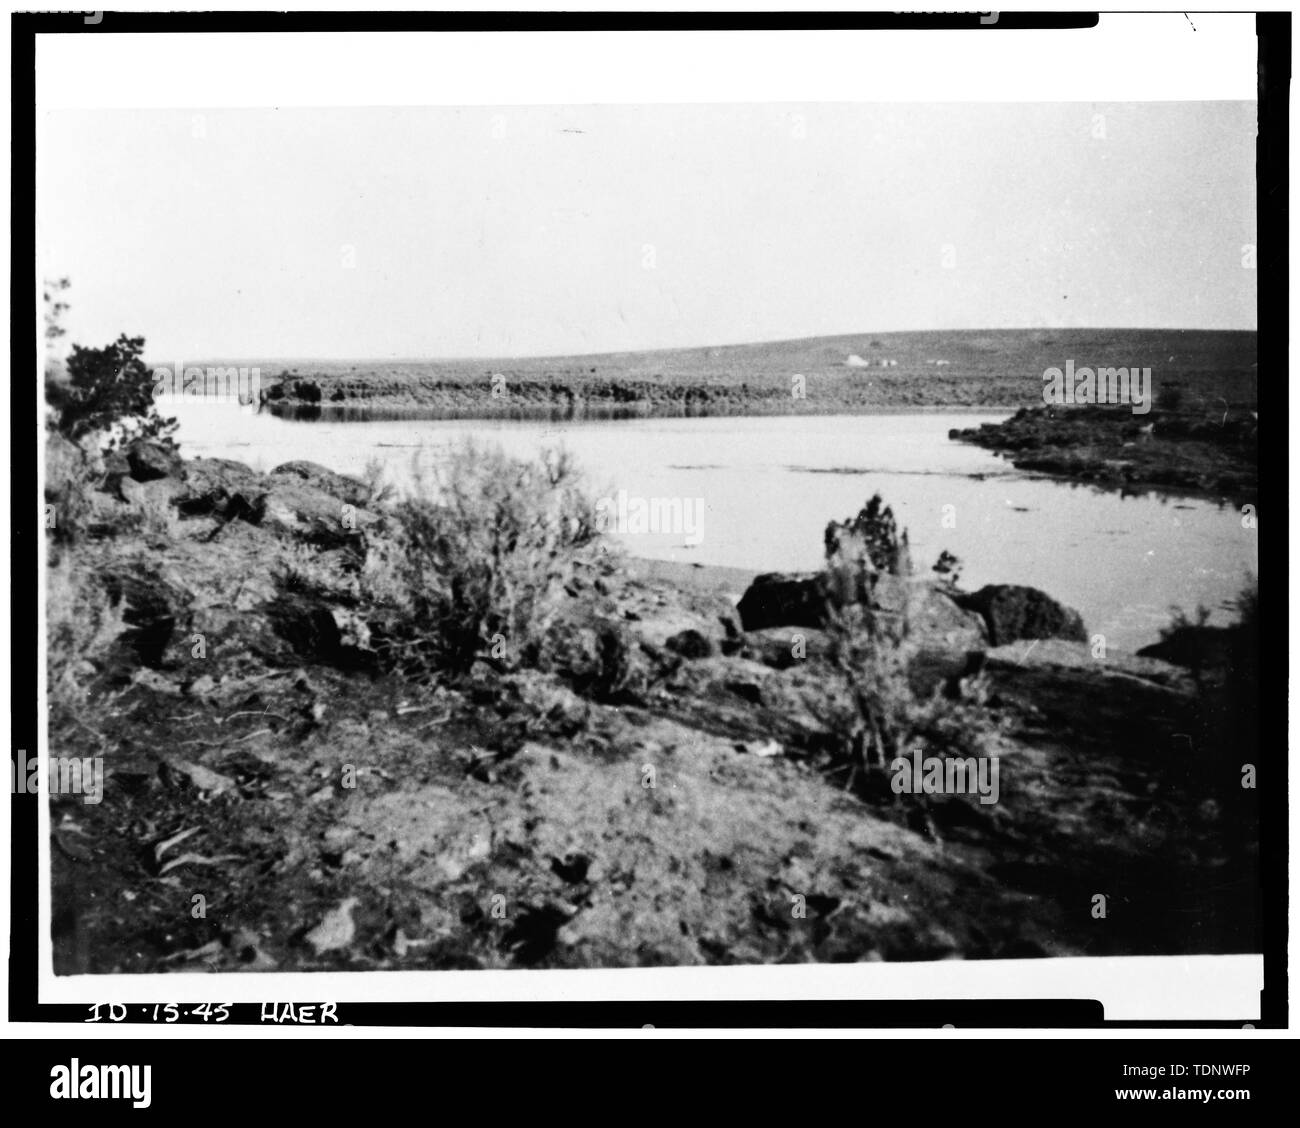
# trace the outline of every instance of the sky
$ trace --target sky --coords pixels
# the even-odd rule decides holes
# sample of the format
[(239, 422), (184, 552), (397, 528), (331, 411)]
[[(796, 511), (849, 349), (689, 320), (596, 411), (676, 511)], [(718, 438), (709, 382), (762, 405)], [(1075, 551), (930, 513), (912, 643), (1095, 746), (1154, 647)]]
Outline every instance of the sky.
[(499, 357), (617, 351), (898, 330), (1063, 327), (1256, 328), (1256, 271), (1243, 267), (1243, 246), (1255, 243), (1254, 102), (1079, 103), (995, 104), (790, 104), (353, 109), (63, 110), (42, 114), (38, 136), (37, 222), (39, 270), (71, 279), (68, 341), (99, 345), (124, 332), (145, 336), (151, 359)]

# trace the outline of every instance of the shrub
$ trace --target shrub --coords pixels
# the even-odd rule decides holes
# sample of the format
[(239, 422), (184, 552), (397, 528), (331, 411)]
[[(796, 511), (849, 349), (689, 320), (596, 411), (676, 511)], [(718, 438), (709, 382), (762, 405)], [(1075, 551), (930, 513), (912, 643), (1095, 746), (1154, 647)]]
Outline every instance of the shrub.
[(532, 463), (468, 442), (456, 448), (429, 481), (416, 465), (416, 494), (395, 504), (387, 518), (384, 530), (371, 538), (362, 576), (363, 596), (376, 606), (377, 649), (396, 666), (408, 669), (445, 669), (464, 673), (479, 659), (505, 669), (536, 661), (563, 588), (573, 575), (580, 550), (595, 540), (594, 509), (578, 489), (574, 465), (567, 455), (548, 452)]
[(1207, 624), (1212, 612), (1203, 605), (1198, 605), (1194, 621), (1180, 606), (1170, 606), (1170, 624), (1159, 628), (1161, 643), (1167, 648), (1165, 652), (1189, 669), (1199, 684), (1207, 664), (1213, 665), (1212, 647), (1205, 644), (1218, 632), (1208, 631)]
[(114, 644), (127, 628), (120, 603), (114, 602), (92, 571), (68, 560), (47, 570), (47, 665), (49, 702), (57, 710), (72, 709), (85, 702), (94, 677), (108, 668)]
[(911, 565), (906, 530), (900, 534), (892, 509), (884, 504), (880, 494), (875, 494), (853, 519), (829, 524), (824, 535), (826, 560), (847, 563), (867, 561), (875, 571), (901, 576), (910, 575)]
[(954, 554), (945, 549), (940, 554), (932, 569), (942, 581), (951, 588), (955, 588), (959, 584), (962, 568), (962, 564), (959, 558)]
[(918, 651), (905, 626), (888, 625), (862, 608), (851, 608), (832, 617), (830, 659), (846, 685), (841, 707), (830, 718), (832, 734), (837, 743), (836, 757), (848, 773), (848, 785), (880, 780), (895, 758), (910, 755), (917, 747), (935, 755), (978, 756), (988, 755), (990, 741), (1000, 726), (987, 707), (988, 683), (983, 673), (960, 681), (958, 693), (942, 685), (925, 694), (916, 690), (911, 670)]
[[(87, 529), (92, 508), (91, 492), (104, 481), (105, 467), (98, 464), (101, 445), (110, 449), (144, 439), (152, 440), (171, 452), (177, 421), (160, 416), (155, 406), (155, 380), (142, 359), (144, 338), (123, 335), (102, 350), (74, 345), (66, 360), (56, 358), (53, 347), (67, 333), (62, 323), (68, 304), (61, 299), (71, 283), (64, 278), (44, 283), (46, 357), (45, 378), (49, 436), (46, 447), (46, 526), (56, 543), (75, 542)], [(103, 530), (109, 532), (144, 532), (162, 535), (171, 531), (171, 515), (166, 509), (147, 502), (143, 511), (129, 511)], [(110, 436), (106, 444), (101, 442), (104, 432)]]
[(155, 380), (142, 359), (144, 338), (123, 335), (102, 350), (74, 345), (66, 363), (65, 380), (49, 382), (46, 395), (57, 414), (54, 425), (61, 434), (74, 442), (96, 432), (117, 429), (120, 433), (110, 445), (148, 438), (172, 445), (171, 436), (177, 425), (175, 420), (162, 417), (157, 411), (154, 396)]
[(325, 553), (312, 544), (292, 543), (281, 548), (278, 559), (272, 564), (271, 575), (277, 591), (283, 594), (308, 595), (321, 600), (355, 605), (361, 597), (361, 581), (350, 557), (342, 555), (346, 549)]
[(134, 513), (138, 513), (141, 531), (148, 537), (166, 540), (172, 537), (179, 521), (178, 511), (169, 498), (153, 494), (134, 501), (131, 506)]
[(365, 487), (365, 496), (364, 507), (372, 509), (383, 507), (396, 497), (396, 487), (386, 480), (385, 464), (379, 459), (373, 458), (366, 463), (362, 477)]
[(597, 701), (613, 704), (643, 704), (652, 676), (645, 655), (635, 639), (622, 624), (612, 621), (598, 621), (582, 626), (561, 619), (553, 625), (539, 653), (539, 668), (549, 673), (557, 674), (579, 694)]
[(1258, 638), (1258, 618), (1259, 610), (1258, 606), (1259, 598), (1257, 577), (1249, 576), (1245, 586), (1233, 604), (1239, 616), (1238, 624), (1239, 628), (1253, 638)]
[(1211, 610), (1203, 605), (1198, 605), (1194, 622), (1180, 606), (1171, 606), (1170, 611), (1171, 619), (1169, 624), (1159, 629), (1161, 639), (1167, 641), (1186, 631), (1203, 629), (1211, 616)]
[[(988, 687), (983, 674), (923, 693), (917, 690), (911, 670), (920, 649), (911, 634), (908, 608), (905, 603), (901, 615), (884, 615), (871, 610), (867, 603), (832, 601), (828, 609), (829, 656), (844, 685), (844, 695), (830, 722), (839, 764), (848, 771), (848, 784), (879, 782), (893, 760), (923, 746), (933, 754), (986, 755), (989, 741), (999, 726), (986, 706)], [(857, 545), (866, 558), (861, 567), (906, 576), (910, 570), (906, 531), (900, 532), (891, 511), (876, 494), (853, 521), (827, 527), (827, 574), (831, 585), (842, 584)], [(952, 573), (957, 566), (956, 558), (945, 552), (939, 559)]]

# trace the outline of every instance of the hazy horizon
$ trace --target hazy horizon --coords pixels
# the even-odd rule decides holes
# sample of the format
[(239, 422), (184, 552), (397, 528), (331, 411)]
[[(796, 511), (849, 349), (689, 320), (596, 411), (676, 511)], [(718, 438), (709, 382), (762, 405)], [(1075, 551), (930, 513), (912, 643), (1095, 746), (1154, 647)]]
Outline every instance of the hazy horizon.
[(1256, 329), (1256, 270), (1242, 268), (1243, 246), (1255, 243), (1254, 102), (496, 107), (468, 108), (58, 112), (41, 118), (38, 152), (38, 244), (45, 276), (72, 278), (67, 341), (101, 345), (121, 332), (143, 335), (151, 358), (302, 360), (461, 360), (587, 356), (896, 332), (1096, 329)]

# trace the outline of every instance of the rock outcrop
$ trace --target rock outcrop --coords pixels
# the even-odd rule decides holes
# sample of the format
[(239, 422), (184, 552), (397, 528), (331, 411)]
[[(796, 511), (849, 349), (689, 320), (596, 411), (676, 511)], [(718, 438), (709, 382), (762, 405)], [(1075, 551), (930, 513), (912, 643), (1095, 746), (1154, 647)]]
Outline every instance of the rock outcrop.
[(799, 626), (820, 630), (827, 621), (828, 586), (822, 573), (795, 575), (777, 573), (765, 573), (756, 577), (737, 605), (742, 627), (746, 631), (785, 626)]
[[(156, 973), (169, 970), (403, 970), (528, 966), (549, 968), (1253, 952), (1253, 790), (1223, 785), (1239, 769), (1241, 734), (1203, 725), (1205, 681), (1178, 668), (1060, 640), (986, 650), (993, 639), (1083, 635), (1078, 617), (1035, 589), (999, 587), (964, 596), (932, 581), (874, 575), (861, 601), (877, 617), (906, 615), (919, 651), (907, 672), (915, 703), (951, 709), (934, 750), (941, 756), (956, 727), (984, 724), (1005, 775), (995, 806), (970, 794), (878, 795), (842, 769), (862, 710), (851, 700), (836, 633), (818, 629), (833, 594), (819, 575), (759, 576), (734, 608), (747, 576), (691, 586), (609, 556), (586, 562), (562, 591), (543, 660), (505, 673), (485, 659), (462, 677), (389, 674), (381, 616), (355, 585), (369, 514), (353, 481), (304, 463), (261, 474), (238, 463), (204, 459), (136, 488), (174, 496), (180, 519), (144, 522), (111, 495), (96, 491), (91, 503), (120, 522), (115, 535), (91, 535), (71, 547), (122, 621), (107, 692), (52, 713), (50, 744), (66, 756), (105, 756), (105, 803), (52, 796), (52, 944), (59, 973)], [(135, 890), (156, 888), (162, 871), (203, 865), (204, 880), (238, 892), (216, 931)], [(1119, 876), (1124, 910), (1100, 933), (1085, 910), (1098, 873)], [(487, 916), (483, 889), (511, 889), (510, 923), (501, 928)], [(46, 457), (75, 469), (77, 451), (56, 446)], [(1205, 884), (1205, 873), (1237, 873), (1243, 880)], [(338, 519), (353, 504), (356, 532)]]
[(175, 447), (159, 442), (147, 440), (139, 440), (132, 443), (126, 448), (125, 455), (131, 478), (139, 483), (164, 479), (177, 475), (183, 464), (180, 456)]
[(362, 481), (333, 471), (316, 463), (301, 460), (284, 463), (273, 469), (268, 476), (274, 485), (281, 480), (292, 480), (318, 490), (347, 504), (360, 507), (369, 502), (369, 490)]
[(776, 628), (802, 628), (818, 631), (828, 626), (830, 608), (852, 602), (901, 622), (905, 617), (911, 631), (928, 641), (959, 649), (978, 648), (989, 643), (989, 632), (979, 610), (962, 605), (960, 596), (931, 581), (912, 581), (882, 572), (869, 580), (869, 592), (850, 592), (824, 573), (797, 575), (773, 573), (757, 576), (736, 606), (745, 632), (761, 632)]
[(1031, 587), (1016, 585), (987, 585), (976, 592), (956, 597), (961, 607), (979, 614), (986, 623), (991, 643), (996, 646), (1023, 639), (1059, 639), (1078, 642), (1087, 642), (1087, 635), (1081, 618), (1077, 612), (1062, 605), (1042, 591)]

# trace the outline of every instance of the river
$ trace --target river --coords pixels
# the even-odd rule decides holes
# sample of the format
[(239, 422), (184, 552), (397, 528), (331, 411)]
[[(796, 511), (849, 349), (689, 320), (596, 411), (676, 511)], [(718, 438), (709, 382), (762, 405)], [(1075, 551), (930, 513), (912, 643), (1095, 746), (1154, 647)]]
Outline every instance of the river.
[(1090, 635), (1104, 634), (1107, 646), (1130, 651), (1155, 641), (1176, 605), (1193, 615), (1199, 604), (1211, 609), (1211, 624), (1232, 621), (1232, 602), (1257, 566), (1257, 531), (1243, 528), (1238, 510), (1205, 501), (1146, 495), (1130, 497), (1021, 472), (988, 451), (948, 440), (948, 430), (998, 419), (988, 414), (927, 413), (842, 416), (657, 418), (611, 422), (379, 421), (293, 421), (210, 398), (159, 402), (160, 410), (180, 420), (178, 439), (185, 455), (233, 458), (264, 471), (289, 460), (310, 460), (353, 475), (377, 458), (399, 490), (412, 484), (414, 459), (430, 468), (454, 444), (470, 437), (525, 457), (561, 445), (575, 456), (594, 495), (605, 499), (617, 535), (633, 555), (762, 571), (805, 570), (819, 566), (826, 523), (851, 516), (877, 491), (909, 533), (914, 566), (925, 571), (945, 548), (963, 561), (962, 585), (970, 590), (991, 582), (1031, 584), (1081, 612)]

